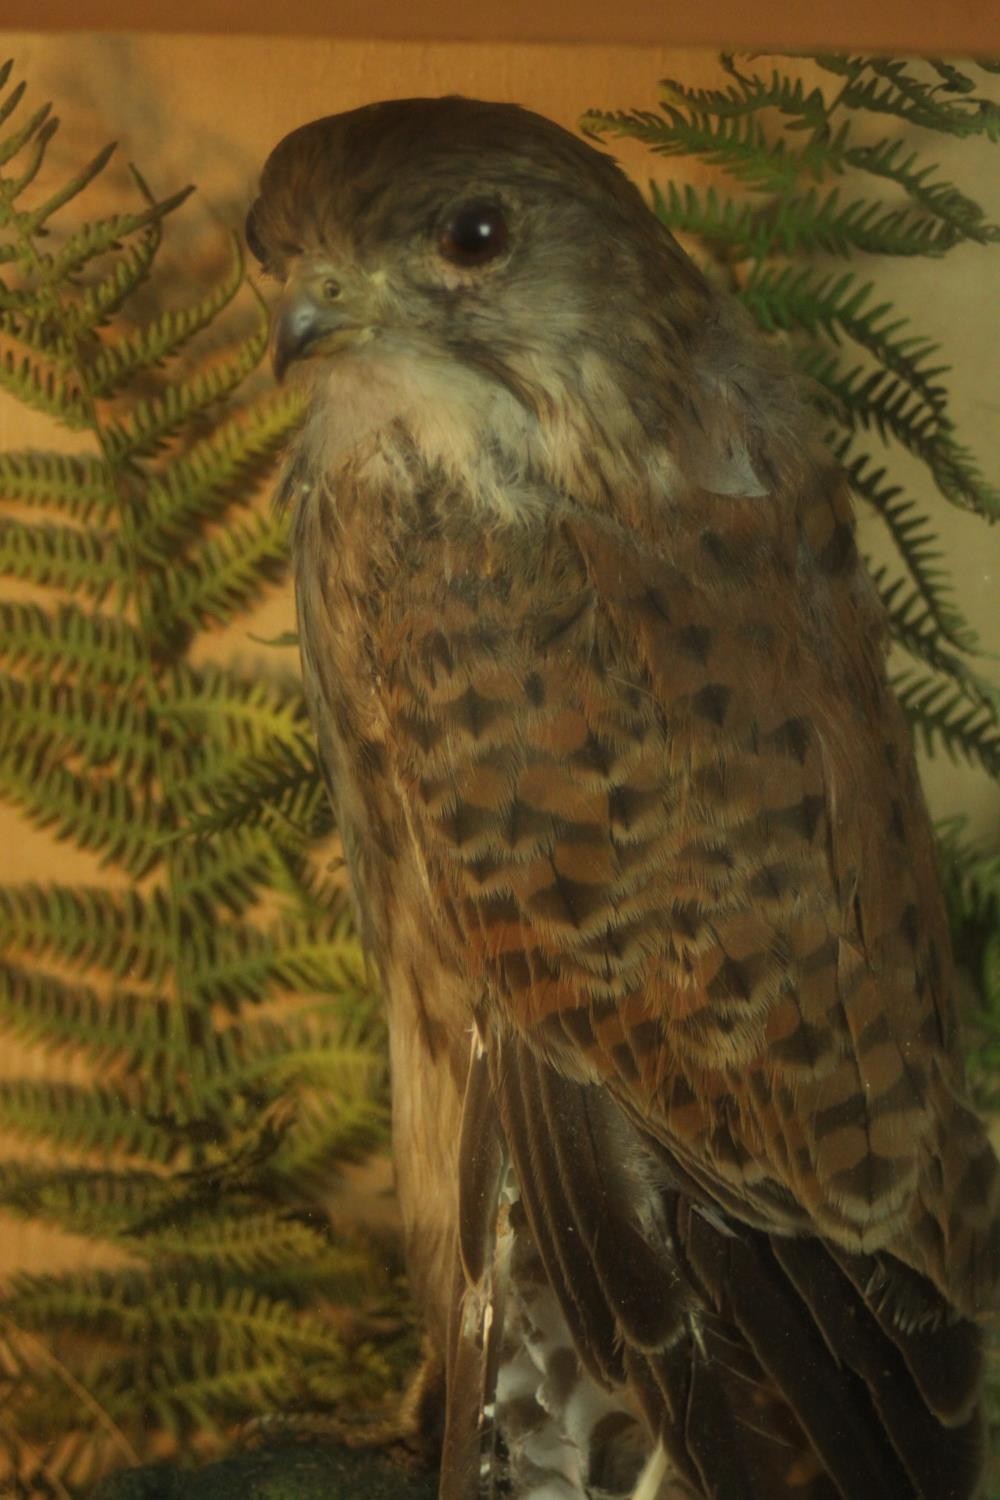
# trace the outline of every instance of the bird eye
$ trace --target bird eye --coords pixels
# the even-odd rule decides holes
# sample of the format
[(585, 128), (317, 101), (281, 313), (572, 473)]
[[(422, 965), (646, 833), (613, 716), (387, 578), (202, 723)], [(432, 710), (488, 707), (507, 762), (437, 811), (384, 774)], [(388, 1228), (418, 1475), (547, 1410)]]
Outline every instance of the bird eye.
[(439, 248), (445, 259), (460, 267), (478, 267), (497, 257), (506, 248), (508, 241), (508, 228), (503, 212), (494, 202), (473, 202), (460, 207), (452, 216), (440, 237)]
[(253, 207), (251, 208), (246, 217), (244, 234), (247, 246), (254, 258), (262, 265), (266, 265), (268, 258), (267, 252), (256, 226)]

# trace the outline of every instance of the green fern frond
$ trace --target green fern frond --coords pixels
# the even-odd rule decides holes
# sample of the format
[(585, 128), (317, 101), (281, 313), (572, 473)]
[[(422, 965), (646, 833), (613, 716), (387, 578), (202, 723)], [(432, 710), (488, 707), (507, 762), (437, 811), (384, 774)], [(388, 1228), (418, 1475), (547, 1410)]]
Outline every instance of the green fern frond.
[(956, 442), (951, 423), (944, 411), (915, 391), (908, 382), (884, 368), (872, 370), (864, 365), (853, 365), (845, 369), (840, 359), (821, 344), (801, 350), (799, 368), (831, 393), (830, 414), (851, 432), (876, 430), (884, 440), (892, 439), (927, 465), (941, 494), (954, 503), (992, 519), (1000, 517), (1000, 487), (988, 484), (969, 450)]
[(846, 154), (845, 165), (874, 176), (888, 180), (903, 188), (911, 201), (952, 229), (957, 241), (966, 239), (985, 244), (996, 242), (1000, 234), (1000, 228), (987, 222), (985, 212), (980, 205), (947, 181), (933, 180), (932, 175), (937, 169), (931, 165), (918, 165), (921, 160), (917, 152), (907, 150), (906, 144), (898, 139), (887, 138), (871, 146), (855, 146)]
[(298, 391), (284, 391), (256, 405), (249, 413), (238, 413), (169, 464), (149, 485), (146, 508), (137, 528), (137, 543), (148, 557), (164, 557), (180, 542), (187, 542), (196, 528), (221, 516), (232, 505), (235, 486), (251, 486), (264, 467), (270, 464), (300, 421), (305, 403)]
[(976, 841), (968, 839), (966, 819), (957, 816), (939, 826), (939, 845), (947, 889), (957, 893), (965, 919), (986, 923), (1000, 922), (1000, 849), (982, 840)]
[(171, 1027), (181, 1009), (176, 1003), (149, 993), (117, 988), (107, 998), (88, 985), (66, 981), (37, 967), (29, 970), (9, 961), (0, 963), (0, 1026), (7, 1034), (32, 1043), (53, 1054), (76, 1052), (98, 1067), (116, 1066), (124, 1075), (144, 1068), (151, 1075), (169, 1050)]
[(154, 454), (193, 418), (233, 393), (258, 364), (266, 347), (267, 333), (262, 327), (243, 341), (233, 355), (186, 381), (167, 384), (159, 395), (149, 400), (137, 402), (127, 418), (110, 424), (103, 430), (103, 441), (109, 457), (119, 465)]
[[(270, 930), (251, 924), (220, 923), (201, 931), (190, 940), (188, 974), (190, 994), (196, 1004), (226, 1004), (264, 999), (270, 992), (292, 989), (313, 992), (331, 992), (364, 984), (363, 969), (354, 937), (343, 939), (303, 917), (290, 918)], [(345, 965), (352, 966), (349, 979)]]
[(84, 592), (100, 600), (122, 576), (122, 555), (119, 541), (113, 533), (49, 525), (33, 526), (0, 519), (0, 573), (42, 586), (56, 587)]
[[(939, 829), (939, 852), (944, 891), (957, 955), (965, 970), (975, 976), (981, 1005), (973, 1020), (971, 1046), (967, 1049), (968, 1075), (973, 1094), (982, 1108), (995, 1111), (1000, 1107), (1000, 905), (1000, 848), (996, 839), (969, 841), (964, 818), (953, 818)], [(994, 1423), (1000, 1408), (1000, 1350), (991, 1350), (994, 1380), (986, 1385)]]
[(917, 737), (931, 756), (941, 748), (954, 763), (961, 760), (979, 766), (991, 776), (1000, 776), (1000, 725), (997, 714), (956, 688), (949, 679), (910, 672), (893, 677), (893, 688)]
[(81, 522), (97, 521), (101, 525), (108, 521), (117, 503), (117, 497), (112, 486), (112, 477), (104, 461), (86, 454), (70, 455), (25, 450), (0, 453), (0, 497), (9, 502), (18, 502), (44, 509), (57, 509)]
[[(889, 58), (871, 57), (858, 61), (860, 65), (850, 71), (840, 97), (841, 103), (850, 108), (894, 116), (905, 123), (962, 137), (982, 135), (993, 141), (1000, 139), (1000, 107), (994, 101), (967, 96), (945, 102), (941, 97), (940, 85), (927, 83), (912, 73), (907, 63)], [(864, 71), (875, 75), (862, 82)]]
[[(1000, 1015), (1000, 928), (991, 933), (984, 945), (980, 971), (987, 1010), (993, 1016)], [(992, 1079), (995, 1088), (996, 1064), (1000, 1059), (1000, 1045), (994, 1050), (994, 1066), (992, 1072)]]
[(180, 1152), (176, 1136), (167, 1127), (153, 1122), (141, 1112), (135, 1099), (127, 1099), (118, 1092), (95, 1082), (85, 1087), (25, 1079), (0, 1079), (0, 1127), (15, 1137), (46, 1142), (62, 1149), (82, 1152), (123, 1153), (165, 1165), (175, 1160)]
[(386, 1142), (389, 1119), (383, 1094), (386, 1082), (385, 1065), (373, 1055), (375, 1034), (370, 1025), (350, 1035), (333, 1020), (325, 1030), (315, 1025), (288, 1028), (262, 1021), (246, 1027), (222, 1028), (212, 1035), (212, 1045), (200, 1051), (192, 1087), (202, 1110), (221, 1110), (228, 1118), (238, 1115), (237, 1098), (250, 1099), (259, 1114), (262, 1101), (280, 1102), (292, 1097), (295, 1102), (292, 1120), (268, 1161), (268, 1173), (283, 1174), (303, 1151), (303, 1142), (319, 1132), (327, 1142), (327, 1175), (331, 1164), (352, 1158)]
[(975, 652), (978, 648), (978, 637), (955, 603), (953, 586), (944, 565), (944, 554), (937, 534), (933, 531), (917, 501), (904, 495), (902, 487), (888, 481), (886, 467), (877, 465), (871, 455), (863, 454), (850, 458), (848, 440), (834, 447), (836, 455), (844, 465), (853, 492), (881, 518), (892, 537), (898, 551), (942, 635), (961, 652)]
[(0, 1208), (23, 1219), (36, 1220), (71, 1233), (121, 1241), (143, 1219), (161, 1211), (169, 1198), (169, 1186), (162, 1173), (138, 1169), (115, 1172), (104, 1169), (72, 1168), (45, 1168), (21, 1161), (0, 1162)]
[(143, 1387), (141, 1400), (133, 1382), (123, 1381), (117, 1401), (111, 1393), (101, 1395), (119, 1421), (147, 1426), (153, 1417), (169, 1431), (182, 1437), (193, 1430), (212, 1435), (249, 1411), (276, 1412), (305, 1404), (312, 1412), (331, 1411), (342, 1401), (358, 1402), (376, 1397), (384, 1390), (391, 1368), (384, 1355), (367, 1343), (343, 1341), (331, 1325), (327, 1350), (314, 1349), (304, 1360), (293, 1346), (259, 1348), (250, 1338), (237, 1348), (220, 1348), (207, 1334), (184, 1341), (156, 1335), (161, 1364)]
[(749, 76), (738, 72), (730, 55), (723, 54), (722, 60), (732, 81), (726, 89), (691, 89), (672, 79), (660, 80), (660, 97), (663, 104), (692, 114), (725, 118), (757, 114), (764, 109), (775, 109), (812, 129), (822, 128), (828, 118), (828, 108), (821, 90), (814, 87), (807, 90), (801, 79), (791, 79), (774, 68), (767, 80), (755, 75)]
[(149, 774), (156, 765), (160, 736), (150, 710), (117, 691), (34, 677), (26, 681), (0, 673), (0, 748), (5, 744), (12, 723), (16, 722), (20, 753), (77, 758), (86, 768), (115, 766), (119, 773)]
[(111, 683), (121, 687), (135, 683), (145, 659), (142, 641), (138, 633), (119, 618), (104, 614), (87, 612), (71, 604), (63, 604), (52, 614), (37, 604), (0, 601), (0, 659), (6, 659), (10, 665), (43, 670), (51, 683), (73, 675), (83, 676), (94, 686)]
[(103, 346), (99, 355), (88, 363), (88, 385), (94, 395), (107, 398), (123, 389), (137, 371), (145, 371), (176, 356), (196, 334), (208, 327), (233, 300), (243, 285), (244, 276), (243, 257), (234, 239), (230, 266), (224, 277), (204, 296), (184, 308), (161, 313), (135, 332)]
[(884, 606), (893, 638), (917, 659), (952, 679), (959, 691), (997, 717), (1000, 710), (1000, 690), (970, 668), (967, 662), (950, 650), (942, 639), (938, 626), (919, 589), (908, 589), (906, 581), (901, 577), (891, 578), (886, 567), (882, 566), (872, 570), (872, 578)]
[[(4, 124), (19, 104), (26, 90), (26, 84), (22, 82), (12, 88), (6, 100), (0, 98), (0, 127)], [(9, 58), (0, 65), (0, 95), (7, 85), (13, 68), (13, 59)]]
[[(198, 685), (189, 692), (180, 687), (160, 719), (164, 733), (183, 750), (186, 773), (172, 790), (171, 805), (178, 823), (174, 838), (204, 837), (242, 826), (256, 829), (269, 840), (289, 844), (297, 801), (302, 801), (298, 838), (321, 837), (328, 831), (328, 821), (304, 783), (315, 770), (315, 759), (305, 770), (286, 765), (289, 745), (298, 745), (307, 729), (301, 697), (283, 702), (275, 686), (261, 679), (253, 685), (256, 703), (224, 688), (214, 694)], [(252, 794), (253, 774), (258, 767), (267, 772), (267, 787), (261, 789), (261, 804), (257, 808)]]
[[(51, 118), (51, 104), (45, 104), (38, 108), (19, 129), (0, 142), (0, 167), (6, 166), (35, 137), (41, 135), (46, 143), (57, 126)], [(14, 215), (12, 205), (21, 193), (21, 180), (14, 178), (4, 196), (4, 201), (0, 201), (0, 227), (6, 225)], [(14, 107), (20, 101), (20, 95), (15, 88), (12, 97)], [(32, 165), (35, 159), (33, 154), (28, 160)], [(30, 175), (26, 171), (24, 175), (30, 181)], [(7, 100), (9, 108), (12, 100)]]
[(288, 564), (283, 520), (272, 514), (230, 526), (224, 534), (217, 536), (184, 559), (184, 568), (162, 574), (156, 580), (148, 620), (149, 628), (167, 639), (175, 638), (207, 622), (222, 625), (258, 598), (267, 586), (279, 580)]
[(157, 889), (146, 897), (132, 887), (118, 893), (101, 887), (26, 884), (0, 887), (0, 945), (39, 955), (51, 955), (82, 968), (99, 967), (114, 977), (154, 983), (163, 980), (171, 964), (171, 922), (165, 894)]
[(228, 1285), (215, 1279), (201, 1279), (172, 1267), (167, 1273), (91, 1271), (50, 1276), (19, 1273), (12, 1277), (4, 1306), (7, 1316), (20, 1327), (39, 1331), (62, 1326), (130, 1341), (187, 1338), (196, 1341), (207, 1334), (227, 1349), (286, 1349), (299, 1357), (340, 1355), (342, 1347), (332, 1326), (316, 1315), (298, 1313), (290, 1318), (287, 1304), (254, 1292), (251, 1287)]
[[(942, 91), (962, 94), (973, 93), (977, 86), (974, 80), (951, 63), (939, 58), (928, 56), (925, 60), (942, 81), (940, 86)], [(976, 64), (983, 69), (989, 66), (981, 61)]]
[[(23, 324), (28, 331), (33, 324), (40, 323), (53, 302), (48, 288), (35, 288), (27, 289), (19, 287), (9, 288), (0, 283), (0, 334), (12, 339), (17, 339)], [(26, 331), (25, 342), (29, 342), (29, 335)], [(36, 347), (35, 341), (31, 341), (31, 347)]]
[(329, 809), (313, 744), (301, 734), (293, 741), (273, 740), (265, 753), (245, 757), (227, 773), (203, 787), (201, 800), (208, 808), (189, 817), (187, 826), (190, 833), (203, 837), (241, 826), (270, 826), (275, 815), (307, 837), (319, 838), (331, 830)]
[(35, 969), (30, 972), (5, 961), (0, 966), (0, 1027), (6, 1035), (30, 1042), (41, 1042), (54, 1052), (76, 1044), (99, 1027), (102, 1001), (91, 986), (66, 981)]
[(194, 189), (187, 188), (138, 211), (116, 214), (88, 222), (66, 238), (56, 253), (48, 256), (43, 250), (36, 252), (37, 263), (46, 285), (62, 287), (81, 270), (137, 233), (151, 229), (183, 203)]
[[(162, 1373), (150, 1387), (145, 1398), (145, 1423), (152, 1423), (184, 1449), (196, 1434), (217, 1444), (238, 1418), (250, 1411), (265, 1413), (295, 1404), (302, 1399), (302, 1381), (298, 1378), (292, 1359), (279, 1353), (238, 1356), (209, 1349), (198, 1349), (181, 1358), (165, 1359)], [(137, 1403), (133, 1396), (130, 1405), (137, 1418)]]
[(946, 498), (993, 521), (1000, 519), (1000, 486), (988, 482), (979, 466), (971, 449), (948, 436), (936, 444), (933, 454), (926, 459), (939, 489)]
[(665, 103), (660, 114), (648, 111), (609, 112), (589, 111), (581, 118), (581, 128), (586, 134), (626, 136), (640, 140), (654, 152), (667, 157), (691, 155), (719, 168), (756, 191), (782, 192), (793, 188), (804, 174), (819, 175), (823, 159), (842, 151), (847, 129), (845, 125), (833, 139), (794, 152), (781, 137), (770, 141), (759, 121), (752, 116), (718, 117), (696, 111), (685, 113)]
[[(54, 1059), (84, 1062), (92, 1085), (0, 1078), (0, 1127), (63, 1157), (116, 1154), (135, 1164), (116, 1173), (85, 1167), (0, 1166), (0, 1205), (31, 1219), (114, 1242), (148, 1266), (138, 1280), (125, 1271), (82, 1291), (36, 1287), (0, 1298), (0, 1327), (67, 1362), (40, 1363), (12, 1386), (0, 1366), (0, 1407), (17, 1413), (9, 1432), (13, 1465), (41, 1487), (64, 1481), (75, 1498), (116, 1455), (115, 1423), (144, 1445), (157, 1411), (165, 1434), (223, 1433), (225, 1419), (259, 1413), (262, 1402), (305, 1398), (314, 1387), (327, 1401), (383, 1392), (394, 1375), (384, 1359), (323, 1326), (307, 1371), (299, 1329), (324, 1297), (360, 1299), (372, 1257), (308, 1225), (337, 1164), (386, 1141), (384, 1038), (359, 948), (330, 882), (312, 867), (314, 845), (269, 805), (258, 823), (193, 840), (178, 831), (237, 784), (252, 798), (251, 766), (296, 750), (303, 776), (306, 710), (299, 685), (227, 668), (193, 666), (188, 647), (201, 621), (226, 621), (285, 567), (285, 526), (272, 517), (233, 518), (302, 412), (295, 391), (247, 404), (238, 387), (264, 350), (259, 309), (239, 311), (240, 265), (181, 309), (129, 325), (117, 320), (154, 267), (164, 218), (185, 195), (155, 203), (139, 178), (143, 210), (83, 226), (52, 252), (38, 233), (102, 166), (106, 152), (38, 205), (25, 196), (52, 128), (40, 114), (16, 179), (0, 177), (0, 262), (0, 321), (9, 382), (31, 404), (91, 433), (100, 457), (21, 451), (0, 458), (0, 493), (16, 507), (0, 529), (0, 568), (40, 589), (68, 591), (72, 598), (0, 603), (0, 794), (46, 828), (124, 868), (128, 885), (0, 887), (0, 1030)], [(225, 355), (199, 359), (193, 339), (225, 314)], [(250, 1015), (252, 1006), (277, 997), (301, 999), (285, 1023)], [(69, 525), (35, 525), (31, 511), (59, 511)], [(151, 1306), (168, 1307), (167, 1283), (175, 1302), (149, 1339)], [(206, 540), (198, 533), (223, 517), (227, 525)], [(161, 368), (185, 351), (182, 375)], [(268, 890), (281, 915), (261, 915)]]
[(238, 915), (259, 899), (260, 888), (266, 888), (275, 863), (275, 853), (269, 838), (258, 830), (237, 827), (204, 840), (178, 840), (173, 845), (174, 878), (178, 899), (184, 908), (201, 913), (203, 920), (208, 919), (220, 908)]
[(278, 742), (292, 746), (298, 745), (309, 728), (301, 688), (259, 676), (246, 678), (212, 667), (195, 672), (185, 667), (176, 671), (166, 717), (192, 730), (206, 741), (217, 739), (241, 756), (263, 755)]
[(915, 393), (908, 382), (883, 369), (873, 369), (863, 364), (853, 364), (845, 369), (844, 362), (824, 344), (804, 347), (799, 362), (802, 370), (825, 387), (835, 399), (830, 409), (846, 427), (863, 431), (876, 430), (883, 439), (893, 438), (915, 455), (927, 460), (947, 431), (947, 420), (938, 407)]
[(280, 1409), (300, 1396), (301, 1384), (296, 1378), (292, 1360), (278, 1352), (260, 1355), (197, 1348), (180, 1357), (171, 1349), (162, 1364), (162, 1374), (144, 1396), (146, 1420), (181, 1440), (194, 1431), (206, 1437), (220, 1437), (233, 1418), (246, 1411)]
[(0, 349), (0, 387), (29, 407), (55, 418), (71, 430), (82, 431), (88, 427), (90, 420), (89, 407), (79, 383), (65, 381), (62, 369), (51, 359), (34, 358), (18, 349)]
[(896, 335), (910, 325), (907, 319), (892, 316), (892, 304), (884, 302), (869, 306), (874, 285), (849, 272), (837, 275), (788, 266), (756, 270), (739, 296), (763, 329), (793, 332), (803, 330), (813, 335), (824, 333), (838, 342), (843, 334), (868, 352), (936, 412), (942, 410), (948, 393), (936, 378), (947, 371), (947, 366), (924, 367), (926, 360), (940, 349), (932, 340), (911, 334), (901, 338)]
[(295, 1130), (288, 1133), (277, 1149), (269, 1166), (276, 1180), (301, 1185), (314, 1183), (318, 1186), (329, 1180), (329, 1163), (362, 1160), (386, 1140), (388, 1129), (388, 1111), (367, 1092), (360, 1090), (354, 1095), (342, 1094), (330, 1099), (325, 1089), (322, 1096), (300, 1096), (297, 1104)]
[[(99, 150), (93, 158), (77, 173), (68, 179), (42, 202), (36, 205), (29, 211), (18, 215), (18, 229), (21, 239), (34, 238), (45, 231), (48, 221), (62, 207), (76, 197), (103, 172), (116, 148), (115, 143), (110, 143)], [(27, 182), (22, 178), (12, 192), (12, 197), (17, 198)], [(58, 121), (53, 120), (46, 122), (56, 129)]]
[(81, 848), (99, 852), (102, 863), (116, 863), (136, 879), (147, 873), (161, 860), (158, 842), (163, 830), (162, 813), (152, 796), (133, 790), (119, 778), (98, 773), (75, 774), (43, 752), (24, 747), (23, 753), (15, 753), (8, 737), (7, 745), (0, 745), (0, 795), (21, 807), (37, 826), (51, 828), (58, 838), (71, 839)]
[(650, 184), (652, 205), (660, 220), (675, 231), (693, 234), (710, 244), (725, 245), (736, 260), (755, 260), (779, 252), (789, 256), (820, 251), (846, 257), (856, 252), (909, 256), (945, 253), (961, 236), (952, 226), (909, 210), (889, 209), (876, 199), (857, 198), (844, 202), (838, 187), (822, 196), (814, 188), (780, 197), (764, 206), (727, 197), (721, 200), (713, 186), (701, 191), (688, 184), (667, 183), (663, 190), (655, 182)]
[(662, 186), (651, 180), (649, 187), (651, 204), (659, 220), (674, 232), (693, 234), (711, 246), (722, 246), (736, 259), (750, 259), (761, 253), (766, 239), (753, 204), (742, 202), (728, 195), (722, 197), (712, 185), (703, 192), (689, 184), (678, 184), (670, 180)]
[[(346, 889), (346, 861), (342, 853), (320, 864), (305, 857), (302, 847), (289, 847), (276, 841), (276, 863), (272, 879), (275, 889), (286, 894), (294, 891), (301, 905), (299, 909), (315, 918), (343, 911)], [(328, 844), (332, 841), (327, 837), (324, 842)], [(353, 929), (353, 919), (348, 925)]]
[(130, 1238), (137, 1251), (144, 1255), (168, 1255), (178, 1263), (191, 1262), (213, 1263), (251, 1276), (258, 1272), (308, 1264), (315, 1274), (341, 1277), (340, 1295), (357, 1295), (358, 1287), (372, 1281), (370, 1257), (361, 1250), (333, 1244), (327, 1230), (287, 1211), (253, 1207), (221, 1217), (209, 1206), (195, 1213), (173, 1212), (162, 1213), (154, 1230), (131, 1230)]
[[(79, 360), (83, 348), (96, 344), (97, 349), (104, 349), (97, 339), (85, 345), (84, 341), (111, 318), (149, 277), (162, 237), (162, 227), (159, 219), (154, 219), (137, 238), (117, 255), (111, 268), (101, 279), (85, 288), (81, 296), (69, 305), (60, 307), (60, 322), (66, 336), (73, 340), (68, 350), (70, 359)], [(94, 377), (92, 365), (83, 364), (88, 390), (92, 396), (107, 394), (101, 388), (100, 370)], [(93, 361), (100, 367), (106, 356), (102, 351)]]

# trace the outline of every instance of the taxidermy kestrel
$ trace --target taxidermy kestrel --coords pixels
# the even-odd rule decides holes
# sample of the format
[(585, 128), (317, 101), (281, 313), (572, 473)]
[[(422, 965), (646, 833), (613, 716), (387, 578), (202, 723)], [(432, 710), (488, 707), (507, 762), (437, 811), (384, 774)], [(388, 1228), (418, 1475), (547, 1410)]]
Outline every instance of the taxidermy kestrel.
[(691, 1495), (729, 1500), (963, 1500), (975, 1492), (984, 1454), (979, 1407), (982, 1333), (1000, 1270), (997, 1163), (962, 1089), (951, 960), (928, 823), (903, 716), (886, 683), (886, 622), (857, 553), (846, 482), (815, 436), (807, 401), (786, 364), (694, 267), (611, 160), (548, 121), (514, 107), (449, 98), (383, 102), (296, 129), (271, 154), (247, 225), (250, 247), (281, 284), (271, 339), (276, 374), (299, 362), (313, 395), (282, 486), (294, 503), (297, 594), (306, 685), (368, 945), (382, 977), (389, 1011), (396, 1163), (411, 1271), (446, 1378), (441, 1493), (448, 1500)]

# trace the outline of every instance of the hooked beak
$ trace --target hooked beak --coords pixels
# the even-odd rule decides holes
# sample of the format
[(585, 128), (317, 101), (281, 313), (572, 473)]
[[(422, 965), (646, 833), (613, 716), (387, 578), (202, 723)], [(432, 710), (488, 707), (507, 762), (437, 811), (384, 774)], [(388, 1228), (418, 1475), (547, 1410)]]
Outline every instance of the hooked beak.
[(348, 345), (366, 341), (370, 334), (369, 330), (353, 316), (339, 285), (326, 268), (314, 267), (307, 271), (293, 273), (272, 315), (269, 348), (272, 366), (276, 379), (281, 382), (291, 364), (302, 359), (331, 353)]

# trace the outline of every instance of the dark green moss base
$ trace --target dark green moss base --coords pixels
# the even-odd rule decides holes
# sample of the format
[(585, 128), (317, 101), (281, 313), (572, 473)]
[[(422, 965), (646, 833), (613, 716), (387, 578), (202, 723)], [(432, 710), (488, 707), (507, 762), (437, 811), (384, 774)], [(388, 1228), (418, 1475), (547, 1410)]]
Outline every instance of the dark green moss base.
[(408, 1474), (377, 1453), (346, 1450), (324, 1445), (288, 1442), (246, 1452), (198, 1470), (182, 1469), (168, 1463), (120, 1472), (102, 1481), (90, 1500), (434, 1500), (437, 1490), (434, 1476)]

